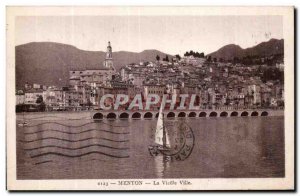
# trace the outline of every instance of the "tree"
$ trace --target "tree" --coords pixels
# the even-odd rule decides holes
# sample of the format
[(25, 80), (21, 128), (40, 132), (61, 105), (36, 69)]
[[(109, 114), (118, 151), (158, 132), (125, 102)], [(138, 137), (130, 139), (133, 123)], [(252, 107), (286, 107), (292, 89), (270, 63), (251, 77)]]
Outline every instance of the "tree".
[(169, 62), (169, 59), (167, 54), (165, 60), (165, 61)]
[(43, 98), (40, 94), (40, 97), (39, 95), (36, 101), (37, 104), (41, 104), (43, 102)]
[(237, 57), (234, 57), (233, 60), (234, 63), (239, 63), (240, 61), (241, 60)]
[(176, 54), (175, 57), (179, 60), (181, 60), (181, 56), (178, 54)]
[(46, 105), (43, 100), (43, 98), (40, 94), (40, 97), (39, 95), (36, 101), (36, 102), (38, 105), (37, 109), (39, 110), (37, 111), (45, 111)]
[(158, 61), (160, 60), (160, 56), (158, 54), (156, 57), (157, 62)]
[(208, 56), (207, 61), (210, 62), (211, 62), (211, 56)]
[(41, 102), (38, 108), (39, 111), (45, 111), (46, 107), (46, 104), (43, 102)]
[(284, 72), (275, 67), (270, 67), (269, 69), (269, 67), (265, 69), (264, 68), (263, 73), (261, 77), (261, 80), (265, 83), (270, 80), (279, 80), (282, 84), (284, 81)]
[(192, 50), (191, 50), (188, 52), (189, 51), (185, 52), (184, 56), (189, 56), (193, 55), (194, 57), (203, 58), (205, 57), (203, 51), (202, 53), (196, 52), (195, 52)]

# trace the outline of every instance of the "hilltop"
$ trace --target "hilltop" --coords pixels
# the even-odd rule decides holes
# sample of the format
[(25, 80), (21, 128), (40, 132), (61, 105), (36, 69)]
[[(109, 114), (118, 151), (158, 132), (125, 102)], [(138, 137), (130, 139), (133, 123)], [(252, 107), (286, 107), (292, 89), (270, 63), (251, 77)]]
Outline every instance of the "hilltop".
[[(71, 45), (52, 42), (33, 42), (28, 44), (20, 45), (15, 47), (16, 57), (16, 84), (18, 88), (22, 88), (26, 82), (43, 84), (48, 85), (52, 85), (63, 86), (68, 84), (69, 74), (69, 70), (74, 70), (97, 69), (102, 68), (106, 53), (102, 51), (89, 51), (81, 50)], [(156, 55), (158, 55), (162, 58), (168, 55), (173, 56), (156, 50), (145, 50), (139, 53), (125, 51), (113, 52), (113, 59), (115, 67), (118, 71), (121, 66), (132, 63), (138, 63), (141, 61), (156, 61)]]

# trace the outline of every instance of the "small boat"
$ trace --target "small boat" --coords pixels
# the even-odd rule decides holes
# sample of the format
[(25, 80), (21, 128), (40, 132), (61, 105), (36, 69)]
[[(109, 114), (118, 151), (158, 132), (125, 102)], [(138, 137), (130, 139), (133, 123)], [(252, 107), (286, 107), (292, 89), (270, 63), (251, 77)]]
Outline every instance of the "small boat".
[(16, 124), (20, 127), (22, 127), (28, 125), (28, 123), (29, 122), (25, 121), (24, 111), (23, 114), (23, 120), (22, 118), (23, 122)]
[(28, 122), (25, 121), (21, 123), (18, 123), (19, 128), (20, 127), (28, 125)]
[(155, 132), (155, 136), (154, 145), (150, 145), (148, 148), (149, 152), (151, 156), (156, 156), (162, 153), (167, 152), (171, 150), (170, 147), (169, 136), (167, 132), (168, 132), (165, 126), (164, 125), (164, 115), (162, 111), (162, 107), (161, 105), (160, 109), (157, 123)]

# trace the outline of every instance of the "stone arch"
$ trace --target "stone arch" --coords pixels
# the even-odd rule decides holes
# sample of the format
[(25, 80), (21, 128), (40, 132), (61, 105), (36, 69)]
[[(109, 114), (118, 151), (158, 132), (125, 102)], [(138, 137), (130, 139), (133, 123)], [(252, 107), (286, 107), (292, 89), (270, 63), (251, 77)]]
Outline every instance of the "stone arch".
[(209, 117), (217, 117), (217, 113), (215, 112), (211, 112), (209, 115)]
[(132, 114), (132, 119), (140, 119), (141, 117), (141, 113), (137, 112), (136, 112)]
[(117, 117), (115, 113), (108, 113), (107, 115), (107, 119), (116, 119), (116, 117)]
[(220, 117), (227, 117), (228, 115), (228, 113), (224, 111), (220, 113)]
[(119, 117), (121, 119), (128, 119), (129, 118), (129, 114), (125, 112), (124, 112), (120, 114)]
[(103, 119), (103, 114), (101, 113), (97, 113), (93, 115), (93, 119), (97, 119), (98, 120)]
[(167, 114), (167, 118), (175, 118), (175, 113), (174, 112), (170, 112)]
[(253, 111), (251, 114), (251, 116), (258, 116), (258, 112), (257, 111)]
[(186, 113), (184, 112), (180, 112), (178, 115), (178, 117), (186, 117)]
[(261, 116), (268, 116), (269, 115), (267, 111), (263, 111), (261, 114)]
[(246, 111), (243, 111), (241, 114), (241, 116), (248, 116), (250, 114)]
[(196, 117), (197, 116), (195, 112), (190, 112), (188, 116), (189, 117)]
[(207, 113), (205, 112), (200, 112), (199, 117), (206, 117), (207, 115)]
[(153, 118), (153, 114), (150, 112), (146, 112), (144, 115), (144, 119), (152, 119)]
[(233, 111), (230, 116), (238, 116), (238, 112), (234, 111)]

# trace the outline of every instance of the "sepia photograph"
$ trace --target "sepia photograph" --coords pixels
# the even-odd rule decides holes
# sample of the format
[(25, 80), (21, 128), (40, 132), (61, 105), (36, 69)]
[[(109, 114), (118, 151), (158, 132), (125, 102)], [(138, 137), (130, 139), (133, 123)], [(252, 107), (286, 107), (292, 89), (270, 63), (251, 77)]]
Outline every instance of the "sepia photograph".
[(7, 174), (9, 190), (290, 190), (294, 189), (294, 7), (113, 7), (7, 7), (7, 144)]

